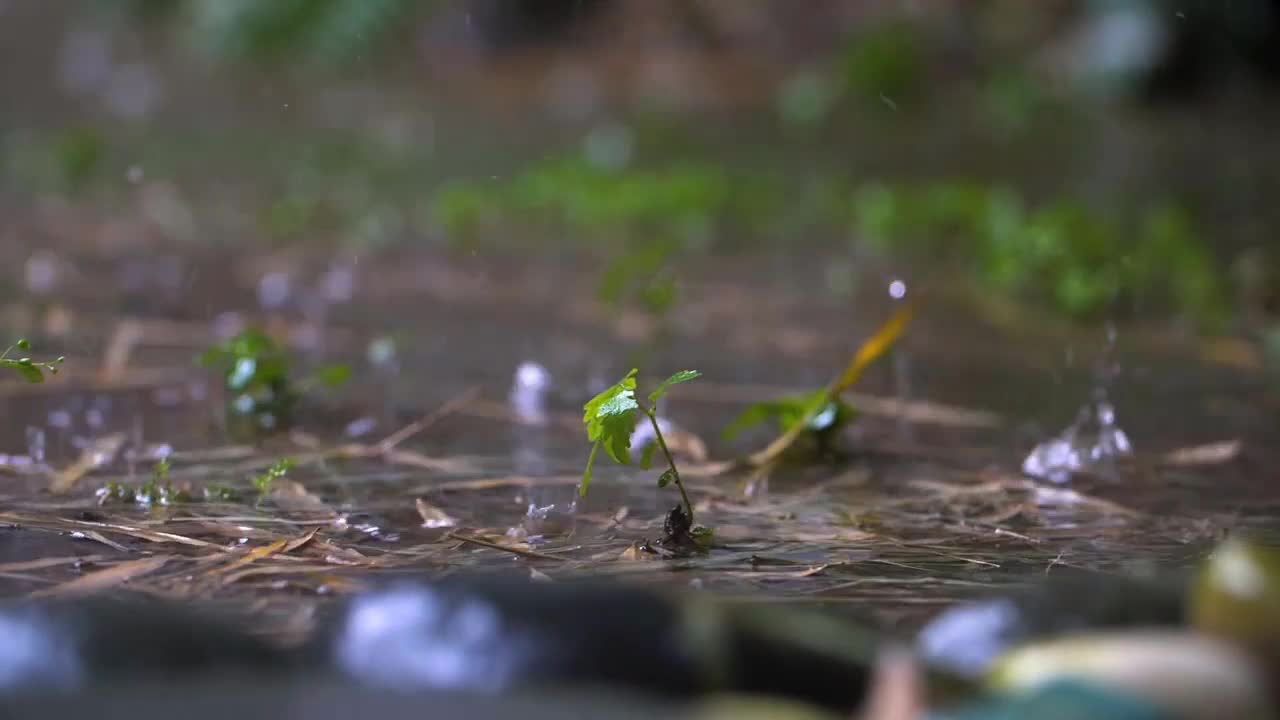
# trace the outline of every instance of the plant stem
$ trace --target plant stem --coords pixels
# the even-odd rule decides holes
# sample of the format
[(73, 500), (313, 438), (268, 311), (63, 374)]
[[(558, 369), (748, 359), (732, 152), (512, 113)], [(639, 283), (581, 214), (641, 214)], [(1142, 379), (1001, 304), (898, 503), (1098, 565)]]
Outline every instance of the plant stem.
[(656, 407), (642, 407), (648, 417), (654, 430), (656, 440), (667, 461), (673, 476), (673, 480), (681, 495), (687, 516), (692, 526), (694, 518), (694, 512), (690, 500), (684, 487), (673, 457), (660, 430), (656, 415)]

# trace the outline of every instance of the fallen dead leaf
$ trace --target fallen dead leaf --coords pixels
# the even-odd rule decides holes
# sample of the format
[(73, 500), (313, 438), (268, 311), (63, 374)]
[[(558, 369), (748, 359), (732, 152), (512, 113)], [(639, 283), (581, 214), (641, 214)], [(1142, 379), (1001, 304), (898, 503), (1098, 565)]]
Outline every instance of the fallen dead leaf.
[(59, 596), (91, 594), (124, 584), (133, 579), (152, 573), (164, 566), (173, 558), (167, 555), (160, 555), (125, 562), (97, 572), (91, 573), (53, 587), (32, 593), (31, 597)]

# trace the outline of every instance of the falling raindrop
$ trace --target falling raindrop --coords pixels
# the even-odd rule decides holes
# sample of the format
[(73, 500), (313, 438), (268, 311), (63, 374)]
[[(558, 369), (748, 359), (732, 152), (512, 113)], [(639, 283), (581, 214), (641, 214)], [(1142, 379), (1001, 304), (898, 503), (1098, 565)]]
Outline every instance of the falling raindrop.
[(42, 428), (34, 427), (29, 427), (26, 429), (27, 449), (27, 454), (34, 463), (43, 463), (45, 460), (45, 433)]
[(287, 301), (290, 293), (290, 282), (288, 276), (281, 272), (271, 272), (262, 277), (258, 284), (257, 291), (257, 296), (261, 306), (268, 309), (277, 309)]
[(890, 296), (895, 299), (901, 299), (905, 297), (907, 291), (907, 287), (905, 283), (898, 279), (894, 279), (889, 285), (888, 291)]

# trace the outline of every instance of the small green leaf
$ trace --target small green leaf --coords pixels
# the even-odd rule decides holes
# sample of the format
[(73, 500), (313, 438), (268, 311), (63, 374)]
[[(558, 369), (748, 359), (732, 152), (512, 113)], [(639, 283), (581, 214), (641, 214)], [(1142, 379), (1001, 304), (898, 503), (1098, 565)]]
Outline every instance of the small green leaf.
[(21, 338), (15, 343), (15, 347), (21, 350), (29, 350), (31, 346), (29, 340), (25, 338)]
[(640, 468), (647, 471), (651, 466), (653, 457), (658, 447), (657, 441), (654, 441), (645, 446), (639, 464)]
[(670, 387), (673, 385), (690, 381), (701, 376), (701, 372), (694, 370), (683, 370), (672, 375), (661, 383), (649, 396), (650, 403), (656, 403), (658, 399), (664, 396)]
[(24, 358), (20, 360), (9, 360), (11, 359), (0, 360), (0, 367), (8, 367), (16, 371), (28, 382), (34, 384), (42, 383), (44, 380), (44, 376), (40, 368), (31, 363), (29, 359)]
[(667, 468), (659, 477), (657, 482), (658, 488), (665, 488), (675, 480), (676, 474), (673, 469)]
[(635, 398), (636, 369), (632, 369), (622, 380), (598, 394), (584, 406), (584, 422), (590, 442), (603, 442), (606, 451), (617, 463), (630, 464), (630, 445), (636, 422), (635, 411), (640, 408)]
[(352, 371), (349, 365), (343, 364), (337, 364), (324, 367), (320, 369), (315, 373), (314, 378), (320, 383), (327, 386), (334, 387), (346, 383), (352, 375)]

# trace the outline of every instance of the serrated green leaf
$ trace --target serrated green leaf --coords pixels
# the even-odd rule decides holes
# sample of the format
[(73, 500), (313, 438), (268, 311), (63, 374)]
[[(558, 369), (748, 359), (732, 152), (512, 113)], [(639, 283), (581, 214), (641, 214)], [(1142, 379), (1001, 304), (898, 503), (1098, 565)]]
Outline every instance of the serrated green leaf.
[(667, 468), (659, 477), (657, 482), (658, 488), (665, 488), (674, 481), (676, 474), (674, 470)]
[(584, 421), (589, 441), (603, 443), (606, 451), (617, 463), (630, 464), (630, 445), (636, 422), (635, 411), (640, 408), (635, 396), (637, 369), (632, 369), (622, 380), (598, 394), (584, 406)]
[(651, 466), (653, 457), (658, 447), (657, 441), (654, 441), (645, 446), (639, 464), (640, 468), (647, 471)]
[(658, 399), (664, 396), (671, 386), (677, 384), (687, 382), (695, 379), (701, 376), (701, 372), (694, 370), (684, 370), (675, 373), (662, 382), (649, 396), (650, 403), (656, 403)]

